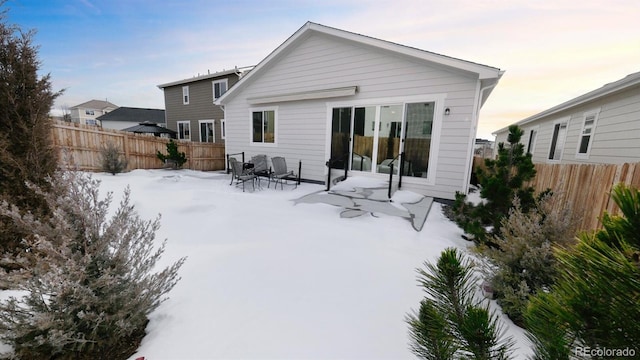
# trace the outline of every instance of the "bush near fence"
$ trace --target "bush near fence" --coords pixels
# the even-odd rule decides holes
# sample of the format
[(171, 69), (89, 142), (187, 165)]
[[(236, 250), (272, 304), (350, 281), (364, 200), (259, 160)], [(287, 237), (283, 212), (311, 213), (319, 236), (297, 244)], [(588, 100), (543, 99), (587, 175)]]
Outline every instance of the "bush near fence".
[[(109, 129), (103, 129), (98, 127), (58, 121), (54, 121), (52, 128), (54, 146), (60, 153), (61, 164), (72, 166), (84, 171), (102, 171), (101, 158), (102, 149), (110, 142), (115, 144), (128, 162), (127, 170), (142, 169), (154, 169), (163, 168), (164, 164), (156, 157), (156, 151), (166, 153), (166, 145), (170, 139)], [(186, 153), (188, 160), (183, 168), (206, 171), (219, 170), (225, 170), (225, 150), (223, 144), (202, 143), (180, 140), (176, 140), (179, 150)]]
[[(601, 228), (600, 219), (604, 211), (614, 214), (619, 214), (619, 209), (611, 197), (612, 188), (619, 183), (640, 189), (640, 163), (608, 164), (539, 164), (535, 164), (536, 176), (528, 185), (533, 187), (538, 194), (549, 188), (561, 198), (561, 203), (572, 207), (582, 218), (580, 229), (587, 231)], [(484, 167), (484, 158), (474, 157), (474, 167)]]

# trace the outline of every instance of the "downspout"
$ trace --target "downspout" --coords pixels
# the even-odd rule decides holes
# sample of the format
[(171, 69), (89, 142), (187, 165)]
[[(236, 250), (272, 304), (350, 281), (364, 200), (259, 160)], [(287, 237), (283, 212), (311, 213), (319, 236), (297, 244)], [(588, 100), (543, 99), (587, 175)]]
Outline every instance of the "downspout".
[[(467, 164), (466, 165), (467, 171), (463, 180), (463, 193), (468, 195), (471, 174), (473, 167), (472, 165), (474, 157), (474, 150), (475, 140), (477, 133), (477, 129), (479, 122), (479, 117), (480, 109), (482, 105), (482, 96), (486, 90), (494, 88), (498, 83), (499, 77), (495, 83), (482, 87), (479, 91), (478, 102), (475, 107), (474, 111), (475, 113), (473, 116), (474, 120), (474, 124), (470, 128), (470, 134), (469, 134), (471, 138), (467, 160)], [(481, 83), (481, 80), (478, 81)]]
[(226, 136), (227, 127), (226, 124), (226, 117), (225, 106), (223, 105), (218, 105), (223, 112), (224, 113), (225, 125), (225, 130), (224, 128), (225, 133), (224, 146), (225, 150), (225, 154), (224, 159), (225, 157), (225, 162), (224, 169), (226, 173), (228, 170), (228, 162), (226, 161), (227, 157), (226, 154), (229, 154)]

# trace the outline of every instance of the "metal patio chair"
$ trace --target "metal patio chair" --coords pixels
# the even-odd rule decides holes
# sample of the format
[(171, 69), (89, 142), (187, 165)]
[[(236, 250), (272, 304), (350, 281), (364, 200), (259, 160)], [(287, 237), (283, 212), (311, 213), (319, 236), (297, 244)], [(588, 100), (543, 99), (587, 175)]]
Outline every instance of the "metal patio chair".
[(236, 159), (231, 157), (229, 160), (229, 166), (232, 172), (232, 177), (230, 185), (235, 181), (237, 186), (242, 185), (243, 193), (245, 189), (244, 183), (251, 180), (252, 187), (255, 191), (255, 182), (256, 176), (251, 169), (245, 169), (244, 164)]
[(291, 181), (295, 181), (296, 188), (300, 181), (300, 174), (295, 174), (292, 170), (288, 170), (287, 167), (286, 161), (284, 157), (272, 157), (273, 172), (271, 176), (274, 180), (276, 188), (278, 183), (282, 184), (281, 185), (281, 189), (283, 189), (283, 182)]

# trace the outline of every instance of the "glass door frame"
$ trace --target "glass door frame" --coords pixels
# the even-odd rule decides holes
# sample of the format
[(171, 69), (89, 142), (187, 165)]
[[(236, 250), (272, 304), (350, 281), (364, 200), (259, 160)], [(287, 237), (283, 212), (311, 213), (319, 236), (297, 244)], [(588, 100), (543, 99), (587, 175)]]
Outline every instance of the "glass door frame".
[[(349, 172), (355, 172), (369, 176), (387, 176), (376, 171), (377, 159), (377, 150), (380, 121), (380, 108), (383, 106), (398, 105), (402, 105), (402, 115), (399, 153), (403, 152), (404, 148), (405, 132), (406, 128), (407, 104), (414, 103), (430, 102), (434, 104), (434, 108), (429, 159), (429, 165), (426, 178), (416, 178), (409, 176), (403, 178), (403, 182), (424, 184), (435, 185), (435, 179), (437, 168), (437, 162), (443, 117), (443, 111), (446, 94), (433, 94), (424, 96), (415, 96), (399, 97), (376, 99), (368, 99), (338, 102), (326, 102), (327, 114), (327, 137), (326, 156), (330, 156), (331, 146), (332, 124), (333, 108), (343, 108), (352, 107), (351, 116), (349, 151)], [(352, 170), (354, 139), (354, 129), (355, 109), (363, 107), (376, 107), (375, 122), (373, 152), (371, 159), (371, 170), (368, 171)]]

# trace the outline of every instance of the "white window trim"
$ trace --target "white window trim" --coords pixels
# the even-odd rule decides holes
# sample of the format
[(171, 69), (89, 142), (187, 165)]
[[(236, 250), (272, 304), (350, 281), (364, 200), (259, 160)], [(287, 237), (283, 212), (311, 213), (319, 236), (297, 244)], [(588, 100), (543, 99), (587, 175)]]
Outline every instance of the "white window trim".
[(188, 105), (190, 101), (189, 86), (183, 86), (182, 89), (182, 99), (183, 105)]
[[(559, 163), (562, 161), (566, 148), (567, 143), (566, 143), (568, 132), (569, 134), (569, 127), (570, 119), (571, 118), (567, 117), (554, 121), (551, 130), (550, 140), (546, 155), (546, 159), (548, 163)], [(560, 154), (559, 159), (555, 160), (553, 159), (549, 159), (550, 152), (553, 145), (553, 136), (555, 127), (559, 124), (564, 124), (562, 123), (566, 124), (566, 128), (565, 132), (562, 152)], [(557, 145), (557, 139), (556, 142)]]
[[(189, 120), (185, 121), (177, 121), (176, 125), (177, 131), (177, 138), (183, 140), (191, 141), (191, 137), (192, 131), (190, 124), (191, 126), (191, 121), (187, 121)], [(184, 139), (180, 138), (180, 126), (181, 122), (183, 124), (187, 124), (189, 127), (189, 137)]]
[[(278, 106), (274, 107), (258, 107), (249, 109), (249, 142), (250, 146), (261, 146), (276, 147), (278, 143), (278, 125), (279, 121), (278, 112)], [(253, 112), (262, 112), (266, 111), (274, 111), (275, 124), (274, 125), (274, 143), (268, 143), (264, 142), (253, 142)]]
[[(212, 81), (212, 95), (214, 103), (218, 98), (215, 95), (215, 85), (220, 83), (224, 83), (225, 85), (225, 92), (229, 90), (228, 83), (228, 79), (226, 78), (222, 79)], [(220, 96), (224, 95), (224, 93), (220, 95)]]
[[(403, 182), (415, 184), (420, 184), (435, 185), (438, 172), (438, 159), (440, 147), (441, 130), (443, 124), (444, 104), (447, 97), (446, 93), (441, 94), (421, 95), (399, 97), (377, 98), (345, 101), (331, 102), (326, 102), (327, 110), (327, 121), (325, 145), (325, 158), (330, 158), (331, 144), (331, 131), (332, 109), (336, 107), (385, 106), (383, 105), (403, 104), (403, 114), (406, 109), (406, 104), (410, 103), (431, 102), (435, 102), (434, 115), (431, 136), (431, 143), (429, 157), (429, 166), (426, 179), (409, 177), (403, 177)], [(381, 174), (371, 174), (370, 176), (382, 177)], [(325, 167), (324, 172), (326, 174), (329, 168)], [(389, 175), (384, 175), (386, 179)]]
[[(589, 157), (593, 142), (600, 111), (602, 109), (598, 108), (584, 112), (582, 120), (582, 126), (578, 136), (575, 159), (588, 159)], [(586, 121), (588, 117), (594, 115), (594, 121), (591, 127), (590, 140), (587, 149), (586, 153), (579, 153), (582, 140), (584, 134), (585, 126)]]
[(221, 129), (220, 128), (221, 134), (221, 139), (225, 139), (226, 137), (226, 121), (225, 119), (221, 119), (220, 121), (220, 125)]
[[(535, 154), (535, 150), (537, 143), (537, 142), (539, 135), (539, 125), (527, 129), (525, 136), (527, 136), (527, 146), (525, 149), (525, 151), (529, 149), (530, 147), (531, 151), (530, 152), (532, 156)], [(535, 131), (536, 135), (533, 141), (533, 144), (530, 144), (531, 136), (531, 131)]]
[(202, 141), (203, 136), (202, 132), (202, 128), (201, 124), (204, 123), (212, 123), (213, 139), (212, 143), (215, 143), (216, 136), (215, 125), (215, 120), (213, 119), (204, 119), (202, 120), (198, 120), (199, 138), (198, 138), (201, 143)]

